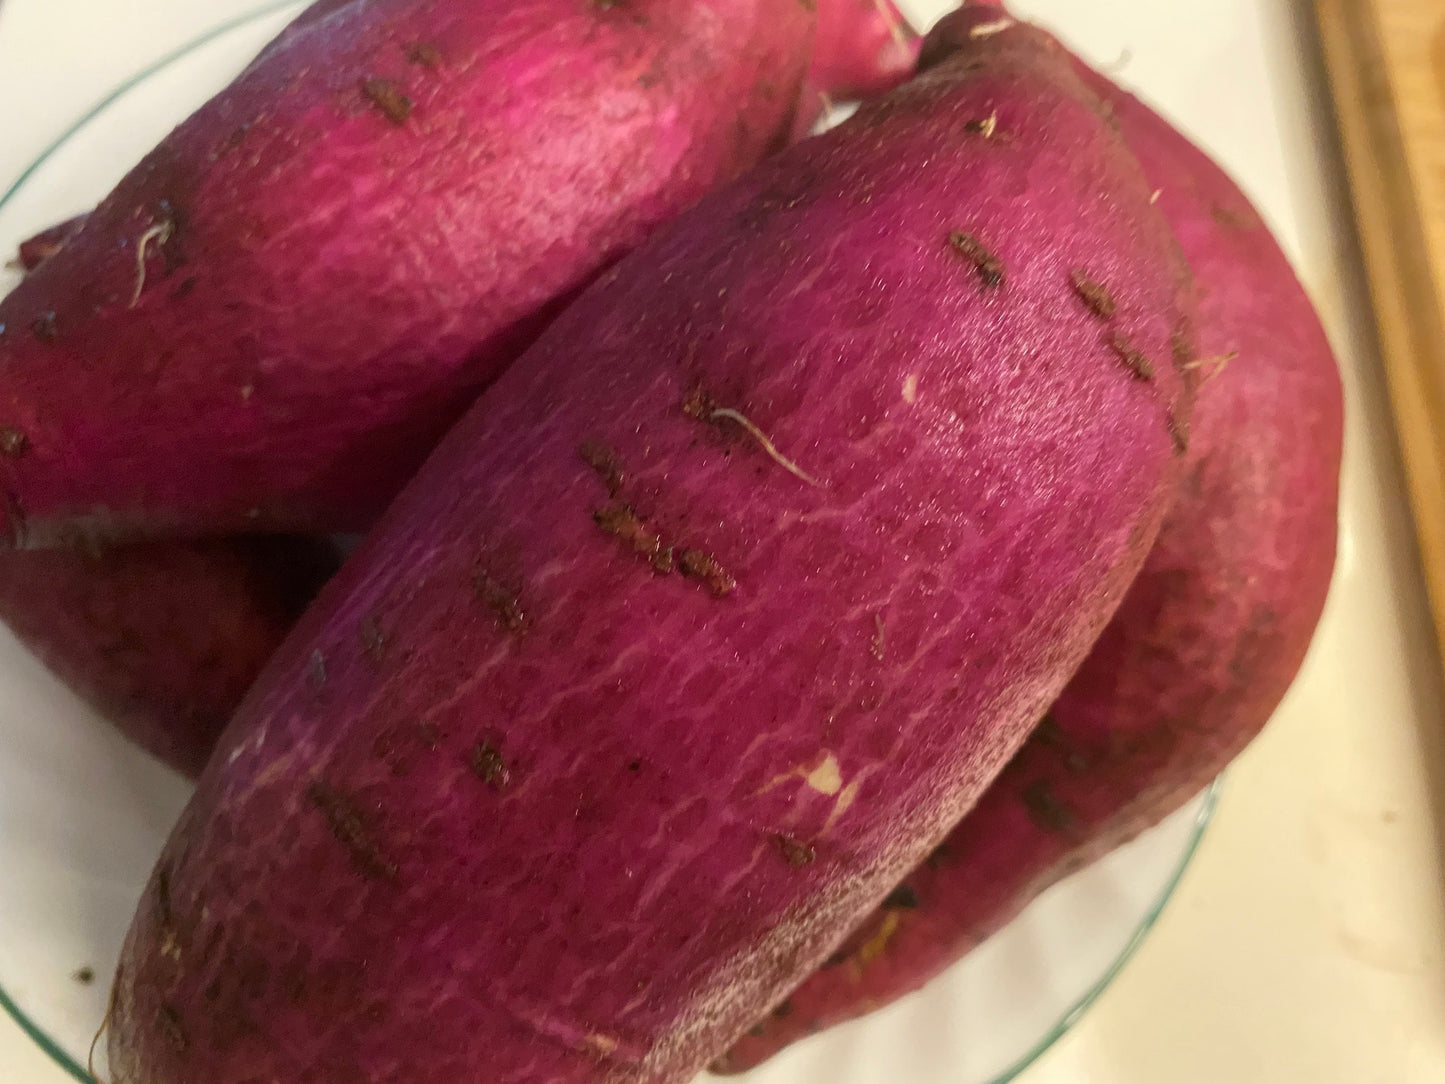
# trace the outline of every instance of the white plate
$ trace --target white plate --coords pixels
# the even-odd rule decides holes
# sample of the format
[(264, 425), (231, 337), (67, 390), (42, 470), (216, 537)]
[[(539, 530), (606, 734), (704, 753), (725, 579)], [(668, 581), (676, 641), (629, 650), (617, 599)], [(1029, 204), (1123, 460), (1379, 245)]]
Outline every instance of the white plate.
[[(64, 1069), (85, 1083), (87, 1050), (105, 1012), (106, 990), (136, 898), (189, 788), (184, 782), (127, 745), (0, 629), (0, 1003)], [(752, 1084), (983, 1084), (1010, 1080), (1073, 1024), (1123, 966), (1153, 924), (1191, 856), (1215, 804), (1217, 785), (1162, 826), (1048, 892), (1007, 928), (928, 989), (880, 1013), (805, 1042), (746, 1078)], [(137, 76), (61, 137), (0, 200), (0, 252), (9, 252), (29, 234), (94, 205), (134, 161), (198, 104), (226, 83), (302, 4), (288, 3), (226, 25)], [(913, 5), (910, 13), (926, 26), (945, 4)]]

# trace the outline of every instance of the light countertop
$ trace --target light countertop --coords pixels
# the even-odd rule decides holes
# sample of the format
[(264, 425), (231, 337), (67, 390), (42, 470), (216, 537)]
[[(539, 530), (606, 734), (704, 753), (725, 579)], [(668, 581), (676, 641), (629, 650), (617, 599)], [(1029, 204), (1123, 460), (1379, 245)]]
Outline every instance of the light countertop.
[[(1445, 819), (1445, 705), (1381, 379), (1307, 3), (1290, 0), (1031, 0), (1018, 10), (1049, 22), (1096, 59), (1119, 57), (1118, 78), (1139, 88), (1220, 156), (1260, 204), (1296, 260), (1342, 356), (1349, 414), (1340, 566), (1327, 614), (1302, 678), (1267, 731), (1230, 771), (1220, 810), (1173, 902), (1133, 962), (1083, 1021), (1021, 1078), (1022, 1084), (1382, 1084), (1445, 1081), (1445, 888), (1441, 848)], [(225, 18), (258, 7), (258, 0), (0, 0), (1, 189), (62, 129), (128, 75)], [(7, 1018), (0, 1017), (0, 1084), (61, 1084), (68, 1079)]]

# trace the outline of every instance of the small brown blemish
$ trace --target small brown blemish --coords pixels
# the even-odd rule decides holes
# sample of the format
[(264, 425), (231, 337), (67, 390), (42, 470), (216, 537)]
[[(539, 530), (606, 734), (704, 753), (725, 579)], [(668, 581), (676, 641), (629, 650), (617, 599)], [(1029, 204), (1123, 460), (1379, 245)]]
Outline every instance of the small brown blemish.
[(399, 126), (405, 124), (412, 112), (414, 102), (402, 92), (394, 81), (382, 78), (372, 77), (361, 80), (361, 89), (364, 96), (392, 123)]
[(579, 448), (579, 453), (583, 461), (602, 478), (607, 487), (609, 496), (616, 497), (625, 481), (625, 473), (620, 460), (614, 451), (599, 441), (588, 440), (583, 442)]
[(601, 529), (623, 541), (638, 555), (646, 559), (659, 574), (669, 574), (675, 569), (673, 548), (665, 545), (659, 535), (649, 529), (629, 505), (619, 502), (615, 502), (593, 513), (593, 519)]
[(1100, 318), (1111, 319), (1117, 311), (1116, 301), (1107, 287), (1091, 278), (1085, 270), (1077, 268), (1070, 271), (1070, 279), (1075, 291), (1093, 313)]
[(690, 417), (700, 420), (709, 420), (717, 405), (715, 400), (701, 387), (696, 387), (684, 400), (682, 406), (683, 412)]
[(500, 792), (506, 790), (511, 781), (511, 771), (500, 751), (490, 742), (484, 740), (472, 748), (467, 755), (467, 763), (475, 775), (495, 791)]
[(84, 965), (72, 974), (73, 980), (82, 985), (88, 986), (93, 984), (96, 976), (93, 968)]
[(684, 576), (699, 580), (707, 586), (715, 597), (722, 598), (732, 593), (736, 587), (736, 580), (712, 555), (696, 549), (685, 549), (677, 557), (678, 569)]
[(779, 852), (790, 865), (796, 868), (800, 868), (811, 864), (816, 858), (816, 849), (813, 845), (805, 843), (787, 834), (774, 834), (772, 839)]
[(1134, 347), (1122, 333), (1114, 332), (1108, 338), (1109, 347), (1131, 372), (1136, 379), (1147, 381), (1153, 380), (1155, 373), (1153, 365), (1143, 352)]
[(1041, 780), (1027, 786), (1021, 795), (1021, 799), (1033, 823), (1040, 828), (1053, 833), (1071, 835), (1075, 826), (1075, 819), (1071, 810), (1056, 797), (1047, 781)]
[(473, 590), (476, 597), (492, 612), (499, 627), (507, 632), (515, 633), (522, 630), (526, 622), (526, 616), (517, 593), (510, 590), (486, 570), (482, 569), (473, 574)]
[(1172, 444), (1176, 455), (1183, 455), (1188, 452), (1190, 441), (1190, 428), (1187, 420), (1172, 412), (1167, 417), (1167, 425)]
[(414, 766), (416, 755), (419, 750), (435, 752), (440, 745), (441, 733), (433, 724), (397, 724), (381, 732), (372, 744), (373, 753), (386, 764), (393, 776), (400, 778), (408, 775)]
[(917, 910), (920, 904), (917, 892), (909, 885), (903, 884), (895, 888), (884, 901), (883, 906), (888, 909), (903, 910)]
[(156, 1022), (158, 1030), (177, 1054), (185, 1054), (189, 1048), (189, 1039), (182, 1025), (180, 1015), (176, 1009), (167, 1003), (163, 1003), (157, 1011)]
[(1003, 261), (989, 250), (977, 237), (965, 231), (955, 230), (950, 233), (948, 239), (950, 246), (972, 264), (986, 287), (995, 288), (1001, 286), (1004, 280), (1005, 268)]
[(1172, 360), (1176, 369), (1187, 371), (1194, 354), (1194, 350), (1189, 338), (1183, 331), (1177, 330), (1171, 334), (1171, 346)]
[(54, 342), (58, 337), (57, 314), (53, 311), (45, 311), (35, 318), (31, 325), (31, 330), (36, 339), (45, 343)]
[(1230, 230), (1243, 231), (1254, 228), (1257, 224), (1257, 220), (1248, 214), (1217, 204), (1211, 207), (1210, 212), (1211, 216), (1218, 225)]
[(417, 42), (408, 46), (405, 54), (408, 62), (431, 70), (435, 70), (441, 67), (443, 60), (440, 50), (432, 43)]
[(17, 459), (23, 457), (30, 447), (29, 438), (20, 430), (10, 427), (0, 427), (0, 454), (12, 459)]
[(307, 788), (306, 796), (321, 813), (333, 835), (347, 851), (355, 868), (364, 875), (374, 879), (396, 882), (399, 872), (397, 865), (385, 857), (374, 838), (368, 819), (352, 797), (318, 780), (314, 780)]
[(380, 626), (376, 617), (372, 615), (363, 619), (360, 626), (359, 635), (363, 652), (366, 658), (374, 664), (380, 664), (385, 654), (389, 638)]
[(778, 1019), (785, 1019), (792, 1015), (794, 1011), (793, 1003), (789, 1000), (785, 1000), (772, 1011), (772, 1016)]

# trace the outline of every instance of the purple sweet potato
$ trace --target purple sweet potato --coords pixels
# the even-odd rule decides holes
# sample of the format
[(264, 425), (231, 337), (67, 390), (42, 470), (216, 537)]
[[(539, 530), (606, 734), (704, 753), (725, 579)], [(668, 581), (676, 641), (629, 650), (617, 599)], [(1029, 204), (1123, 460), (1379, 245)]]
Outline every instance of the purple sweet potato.
[[(1086, 77), (1113, 106), (1123, 134), (1143, 165), (1196, 275), (1200, 290), (1198, 390), (1187, 474), (1156, 545), (1119, 612), (1048, 716), (962, 824), (823, 968), (741, 1041), (716, 1068), (735, 1071), (751, 1067), (793, 1040), (879, 1007), (919, 987), (1000, 927), (1049, 885), (1157, 823), (1197, 793), (1266, 723), (1300, 666), (1324, 602), (1334, 561), (1342, 418), (1340, 381), (1328, 341), (1289, 263), (1244, 195), (1216, 165), (1144, 105), (1090, 71)], [(1079, 284), (1091, 303), (1110, 309), (1117, 301), (1098, 284)]]
[(68, 239), (76, 233), (84, 222), (85, 216), (80, 215), (51, 227), (22, 242), (19, 247), (17, 262), (20, 269), (27, 272), (33, 270), (46, 260), (60, 251)]
[(857, 99), (880, 94), (905, 81), (915, 69), (920, 38), (890, 0), (821, 0), (812, 64), (809, 71), (808, 84), (811, 91), (842, 99)]
[(55, 673), (144, 748), (186, 775), (198, 775), (234, 709), (309, 601), (340, 564), (336, 548), (326, 541), (276, 536), (191, 543), (139, 544), (99, 552), (63, 550), (0, 554), (0, 618)]
[(0, 455), (0, 534), (21, 547), (45, 547), (79, 531), (106, 538), (264, 530), (348, 530), (366, 527), (470, 402), (531, 340), (563, 300), (663, 221), (788, 138), (812, 51), (813, 14), (798, 0), (526, 0), (520, 3), (375, 0), (343, 6), (290, 37), (163, 141), (87, 219), (82, 229), (0, 303), (0, 427), (24, 435), (24, 455)]
[[(302, 621), (239, 711), (166, 848), (136, 915), (118, 974), (108, 1045), (115, 1084), (322, 1084), (683, 1082), (812, 969), (960, 817), (1062, 688), (1137, 573), (1177, 480), (1188, 407), (1188, 272), (1135, 162), (1050, 40), (1022, 32), (961, 43), (957, 55), (825, 135), (799, 143), (676, 220), (592, 286), (478, 402)], [(1115, 313), (1100, 315), (1071, 285), (1082, 267), (1113, 293)], [(363, 647), (368, 626), (386, 637), (379, 659)]]

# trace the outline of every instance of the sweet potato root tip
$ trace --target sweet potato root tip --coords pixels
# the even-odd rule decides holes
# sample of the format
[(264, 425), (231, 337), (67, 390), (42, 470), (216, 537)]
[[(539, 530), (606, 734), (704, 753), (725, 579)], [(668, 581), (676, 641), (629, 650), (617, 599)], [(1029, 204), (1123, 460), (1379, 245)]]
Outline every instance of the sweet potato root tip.
[(993, 36), (1008, 30), (1017, 25), (1015, 19), (1004, 17), (994, 21), (978, 24), (971, 28), (970, 37), (974, 39), (981, 39)]
[(167, 219), (153, 225), (144, 232), (136, 243), (136, 279), (128, 307), (134, 309), (138, 304), (143, 294), (147, 278), (147, 263), (152, 243), (159, 248), (164, 247), (173, 234), (174, 224)]

